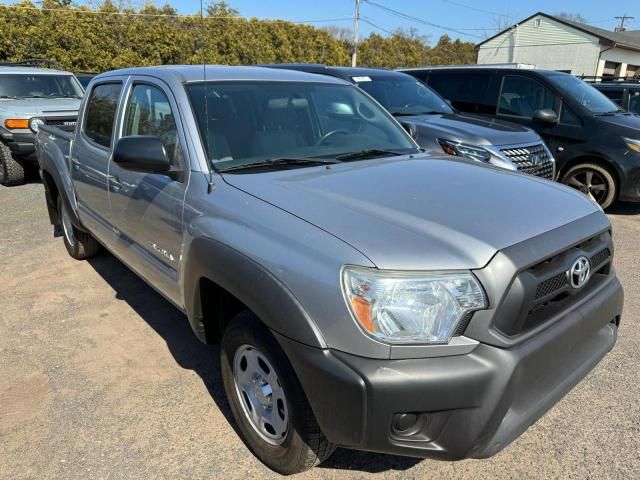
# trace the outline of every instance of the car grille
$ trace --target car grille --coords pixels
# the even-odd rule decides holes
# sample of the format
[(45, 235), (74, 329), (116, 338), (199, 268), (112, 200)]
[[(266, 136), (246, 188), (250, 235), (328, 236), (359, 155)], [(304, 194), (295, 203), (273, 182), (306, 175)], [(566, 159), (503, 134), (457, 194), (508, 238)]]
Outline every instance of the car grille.
[[(494, 325), (499, 331), (508, 336), (514, 336), (525, 333), (568, 309), (580, 299), (603, 283), (611, 273), (612, 253), (611, 234), (605, 232), (582, 242), (541, 262), (518, 273), (514, 279), (500, 308), (500, 312)], [(567, 273), (577, 258), (583, 255), (590, 259), (592, 275), (586, 285), (576, 290), (570, 284)]]
[(515, 147), (500, 150), (516, 167), (520, 172), (537, 176), (552, 180), (554, 176), (554, 162), (550, 157), (546, 148), (541, 144), (538, 145)]
[(55, 127), (65, 131), (74, 131), (76, 126), (77, 121), (77, 117), (47, 117), (44, 119), (46, 125)]

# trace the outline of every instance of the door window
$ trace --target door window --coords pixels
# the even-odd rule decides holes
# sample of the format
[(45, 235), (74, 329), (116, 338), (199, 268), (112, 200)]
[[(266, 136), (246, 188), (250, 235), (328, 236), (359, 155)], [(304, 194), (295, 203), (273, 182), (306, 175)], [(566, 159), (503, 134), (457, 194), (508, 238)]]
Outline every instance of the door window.
[(551, 90), (539, 82), (531, 78), (515, 76), (506, 76), (503, 80), (498, 106), (498, 113), (525, 118), (532, 118), (535, 111), (541, 109), (550, 109), (555, 110), (556, 96)]
[(604, 89), (600, 91), (610, 99), (617, 104), (621, 106), (622, 106), (623, 103), (624, 89)]
[(442, 73), (432, 72), (428, 80), (428, 84), (442, 96), (446, 99), (450, 100), (455, 108), (465, 112), (478, 113), (493, 113), (495, 107), (489, 112), (486, 107), (485, 102), (486, 93), (490, 78), (490, 73), (465, 71), (463, 72), (450, 73), (444, 72)]
[(178, 137), (176, 124), (169, 100), (163, 91), (157, 87), (147, 84), (136, 84), (133, 88), (127, 104), (122, 136), (141, 136), (146, 135), (158, 137), (163, 141), (171, 165), (175, 166), (179, 164)]
[(629, 112), (633, 113), (640, 114), (640, 90), (636, 90), (638, 91), (631, 91), (630, 93), (629, 108)]
[(84, 128), (84, 133), (89, 139), (98, 144), (107, 148), (111, 146), (111, 143), (118, 101), (122, 85), (119, 83), (97, 84), (92, 90), (88, 103)]

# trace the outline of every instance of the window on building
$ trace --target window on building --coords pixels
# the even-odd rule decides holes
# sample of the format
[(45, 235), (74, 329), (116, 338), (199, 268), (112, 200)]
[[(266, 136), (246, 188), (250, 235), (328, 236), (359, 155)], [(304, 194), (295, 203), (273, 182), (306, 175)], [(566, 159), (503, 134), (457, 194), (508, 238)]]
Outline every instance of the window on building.
[(534, 22), (534, 26), (535, 28), (539, 28), (541, 25), (541, 20), (540, 18), (536, 18)]
[(627, 66), (626, 75), (627, 78), (640, 78), (640, 66), (628, 64)]
[(617, 62), (606, 61), (604, 67), (602, 74), (603, 79), (604, 78), (611, 78), (619, 75), (621, 64)]

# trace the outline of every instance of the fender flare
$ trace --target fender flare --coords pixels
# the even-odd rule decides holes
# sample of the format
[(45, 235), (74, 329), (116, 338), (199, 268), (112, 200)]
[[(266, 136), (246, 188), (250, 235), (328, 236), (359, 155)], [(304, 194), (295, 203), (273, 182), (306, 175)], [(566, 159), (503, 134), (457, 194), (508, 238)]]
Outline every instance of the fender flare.
[(194, 332), (201, 341), (206, 342), (206, 329), (202, 306), (200, 289), (201, 279), (207, 279), (225, 290), (239, 300), (257, 316), (267, 327), (281, 335), (316, 348), (327, 348), (326, 343), (318, 328), (291, 291), (271, 272), (254, 260), (241, 252), (209, 237), (193, 239), (189, 247), (183, 267), (185, 308), (189, 321)]

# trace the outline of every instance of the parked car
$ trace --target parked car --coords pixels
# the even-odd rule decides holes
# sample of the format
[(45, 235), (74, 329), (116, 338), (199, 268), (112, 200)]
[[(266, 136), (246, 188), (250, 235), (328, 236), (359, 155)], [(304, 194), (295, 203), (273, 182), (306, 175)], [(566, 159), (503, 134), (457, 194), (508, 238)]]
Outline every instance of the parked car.
[(65, 71), (19, 64), (0, 64), (0, 184), (9, 186), (23, 184), (25, 176), (25, 166), (38, 163), (34, 154), (35, 135), (41, 125), (52, 125), (68, 131), (73, 131), (76, 125), (77, 113), (83, 93), (83, 89), (73, 74)]
[(76, 72), (75, 75), (78, 80), (81, 84), (84, 90), (85, 89), (86, 89), (91, 80), (97, 75), (96, 73), (84, 72)]
[(274, 64), (266, 66), (273, 68), (283, 68), (327, 75), (345, 80), (356, 85), (369, 94), (391, 113), (412, 135), (419, 145), (430, 153), (451, 155), (492, 164), (500, 167), (540, 176), (553, 180), (555, 173), (555, 163), (553, 157), (540, 137), (535, 131), (514, 123), (487, 119), (481, 116), (461, 113), (457, 111), (435, 92), (424, 84), (407, 74), (382, 69), (339, 67), (330, 67), (314, 64)]
[(606, 78), (593, 81), (585, 80), (626, 111), (640, 115), (640, 79), (636, 80), (628, 79), (607, 79)]
[(568, 74), (554, 71), (480, 67), (416, 69), (404, 71), (427, 83), (460, 110), (519, 123), (534, 128), (543, 138), (555, 157), (560, 181), (590, 195), (604, 208), (618, 200), (640, 202), (640, 118), (624, 111), (601, 93), (581, 80)]
[(79, 124), (74, 134), (43, 125), (37, 136), (37, 149), (51, 222), (62, 227), (64, 245), (72, 258), (87, 259), (104, 246), (185, 313), (197, 337), (204, 342), (219, 342), (223, 385), (241, 436), (251, 451), (270, 468), (286, 474), (302, 471), (327, 458), (336, 446), (420, 457), (448, 459), (491, 456), (513, 441), (586, 375), (615, 344), (624, 296), (612, 265), (613, 249), (610, 223), (596, 203), (568, 187), (478, 163), (424, 155), (406, 131), (373, 99), (351, 84), (332, 77), (257, 67), (165, 66), (114, 71), (96, 76), (81, 106)]

